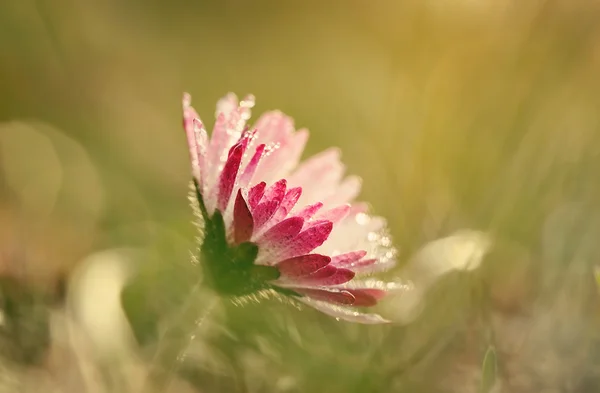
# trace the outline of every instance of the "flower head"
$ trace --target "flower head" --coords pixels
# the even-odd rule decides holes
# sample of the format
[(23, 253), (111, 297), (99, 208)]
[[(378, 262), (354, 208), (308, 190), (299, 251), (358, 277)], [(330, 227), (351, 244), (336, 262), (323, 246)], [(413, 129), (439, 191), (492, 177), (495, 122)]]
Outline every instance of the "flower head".
[(355, 307), (372, 307), (386, 294), (389, 284), (370, 278), (358, 278), (393, 267), (395, 255), (383, 218), (368, 216), (366, 205), (353, 202), (360, 190), (360, 179), (345, 176), (338, 149), (330, 149), (299, 163), (308, 135), (306, 129), (296, 130), (292, 119), (277, 110), (263, 114), (251, 128), (247, 124), (255, 99), (250, 95), (238, 103), (237, 97), (231, 93), (218, 102), (214, 128), (210, 139), (196, 111), (190, 106), (191, 98), (186, 94), (183, 99), (183, 123), (189, 146), (198, 209), (204, 221), (204, 238), (201, 248), (201, 259), (211, 286), (222, 294), (241, 296), (264, 290), (276, 291), (290, 296), (335, 317), (365, 323), (386, 322), (380, 315), (358, 312)]

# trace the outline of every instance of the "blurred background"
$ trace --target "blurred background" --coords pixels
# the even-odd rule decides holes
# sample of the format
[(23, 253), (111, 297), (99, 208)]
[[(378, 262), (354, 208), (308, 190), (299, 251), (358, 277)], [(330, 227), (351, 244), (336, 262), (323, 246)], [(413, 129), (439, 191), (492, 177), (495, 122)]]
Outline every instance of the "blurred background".
[[(274, 2), (257, 0), (185, 1), (142, 1), (6, 0), (0, 8), (0, 392), (415, 392), (597, 392), (600, 386), (599, 305), (594, 271), (600, 256), (600, 111), (600, 3), (592, 0), (418, 0)], [(181, 92), (190, 92), (204, 121), (212, 125), (215, 101), (229, 91), (257, 95), (255, 113), (278, 108), (294, 117), (297, 125), (312, 130), (305, 157), (333, 145), (341, 147), (348, 172), (363, 177), (362, 199), (370, 202), (376, 214), (386, 217), (400, 256), (399, 267), (388, 276), (402, 278), (402, 269), (426, 244), (468, 228), (493, 237), (493, 245), (476, 271), (449, 273), (431, 287), (421, 313), (408, 323), (379, 326), (354, 325), (272, 300), (241, 306), (215, 300), (210, 292), (198, 285), (201, 273), (188, 262), (196, 234), (187, 200), (189, 169), (186, 141), (181, 128)], [(385, 304), (389, 313), (400, 305)]]

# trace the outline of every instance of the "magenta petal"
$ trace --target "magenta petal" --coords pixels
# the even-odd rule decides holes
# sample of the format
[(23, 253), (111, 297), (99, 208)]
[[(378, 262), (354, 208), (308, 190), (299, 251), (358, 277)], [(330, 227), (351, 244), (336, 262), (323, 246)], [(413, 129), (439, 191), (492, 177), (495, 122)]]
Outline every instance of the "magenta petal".
[(307, 250), (301, 254), (308, 253), (317, 247), (323, 244), (327, 239), (333, 228), (333, 224), (330, 222), (322, 222), (322, 223), (304, 231), (298, 235), (294, 241), (303, 249)]
[(251, 209), (255, 208), (258, 204), (262, 198), (264, 194), (266, 186), (266, 182), (260, 182), (250, 189), (248, 195), (248, 202)]
[(274, 184), (265, 191), (263, 198), (264, 202), (258, 204), (253, 211), (253, 215), (255, 219), (255, 228), (258, 229), (264, 225), (274, 215), (281, 203), (285, 194), (286, 184), (285, 178)]
[[(300, 197), (303, 190), (299, 187), (291, 189), (287, 191), (280, 205), (277, 210), (273, 216), (272, 220), (276, 223), (284, 219), (293, 208)], [(302, 217), (298, 217), (300, 218), (305, 219)]]
[(253, 215), (255, 219), (255, 228), (258, 229), (264, 225), (273, 215), (277, 209), (280, 202), (276, 200), (268, 200), (257, 205), (253, 211)]
[(228, 203), (233, 189), (244, 151), (244, 146), (242, 143), (238, 143), (232, 147), (220, 177), (218, 198), (217, 207), (221, 212), (224, 212)]
[(288, 288), (290, 289), (316, 300), (326, 301), (324, 302), (346, 305), (351, 305), (355, 302), (355, 297), (349, 292), (345, 290), (327, 290), (308, 288)]
[(321, 225), (325, 223), (329, 223), (334, 224), (327, 220), (316, 220), (312, 219), (314, 220), (310, 220), (307, 222), (305, 221), (304, 231), (305, 230), (307, 230), (313, 227)]
[(302, 188), (300, 187), (296, 187), (289, 189), (285, 196), (283, 201), (282, 202), (282, 206), (283, 204), (287, 208), (288, 212), (292, 210), (292, 209), (295, 205), (300, 197), (302, 193)]
[(331, 259), (330, 257), (318, 254), (310, 254), (296, 257), (285, 260), (278, 263), (277, 267), (282, 275), (292, 277), (304, 276), (312, 273), (326, 266), (330, 263)]
[[(347, 282), (353, 279), (355, 275), (353, 271), (346, 269), (338, 269), (330, 265), (328, 265), (323, 268), (308, 276), (304, 277), (298, 279), (298, 283), (304, 284), (308, 284), (316, 286), (326, 286), (339, 285)], [(320, 272), (325, 271), (322, 273)]]
[(282, 251), (280, 257), (285, 259), (301, 255), (307, 254), (324, 243), (327, 239), (332, 230), (333, 226), (332, 222), (323, 222), (303, 231), (286, 246)]
[(298, 279), (296, 282), (300, 282), (304, 283), (322, 279), (330, 277), (336, 274), (338, 269), (330, 265), (328, 265), (304, 277)]
[(317, 202), (317, 203), (310, 205), (306, 206), (296, 213), (294, 215), (301, 217), (305, 219), (305, 221), (313, 217), (323, 206), (322, 202)]
[(278, 200), (280, 204), (285, 194), (286, 189), (287, 185), (287, 181), (285, 179), (281, 179), (275, 183), (265, 191), (265, 195), (264, 196), (265, 200)]
[(332, 265), (339, 267), (347, 267), (358, 261), (364, 257), (368, 252), (361, 250), (359, 251), (354, 251), (342, 254), (332, 257)]
[(299, 217), (291, 217), (275, 225), (269, 229), (261, 236), (256, 241), (256, 243), (265, 244), (263, 243), (279, 244), (283, 242), (288, 242), (299, 234), (305, 221)]
[(238, 190), (234, 206), (233, 222), (234, 236), (234, 241), (237, 245), (243, 242), (249, 241), (253, 232), (253, 217), (242, 195), (241, 190)]

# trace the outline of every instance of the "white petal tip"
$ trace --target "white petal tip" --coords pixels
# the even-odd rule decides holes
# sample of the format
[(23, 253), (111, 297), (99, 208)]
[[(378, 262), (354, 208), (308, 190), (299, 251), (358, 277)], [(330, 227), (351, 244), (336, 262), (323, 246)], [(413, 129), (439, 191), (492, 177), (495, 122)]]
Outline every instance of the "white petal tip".
[(186, 108), (190, 106), (191, 104), (191, 96), (189, 93), (185, 92), (184, 91), (182, 101), (184, 108)]

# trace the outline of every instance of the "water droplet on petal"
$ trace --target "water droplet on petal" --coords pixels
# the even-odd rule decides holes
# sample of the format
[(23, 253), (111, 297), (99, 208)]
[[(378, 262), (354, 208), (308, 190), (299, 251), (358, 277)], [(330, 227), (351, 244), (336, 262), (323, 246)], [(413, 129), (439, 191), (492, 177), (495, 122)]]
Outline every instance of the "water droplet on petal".
[(357, 223), (360, 225), (366, 225), (369, 221), (369, 217), (367, 214), (363, 213), (358, 213), (355, 218)]

